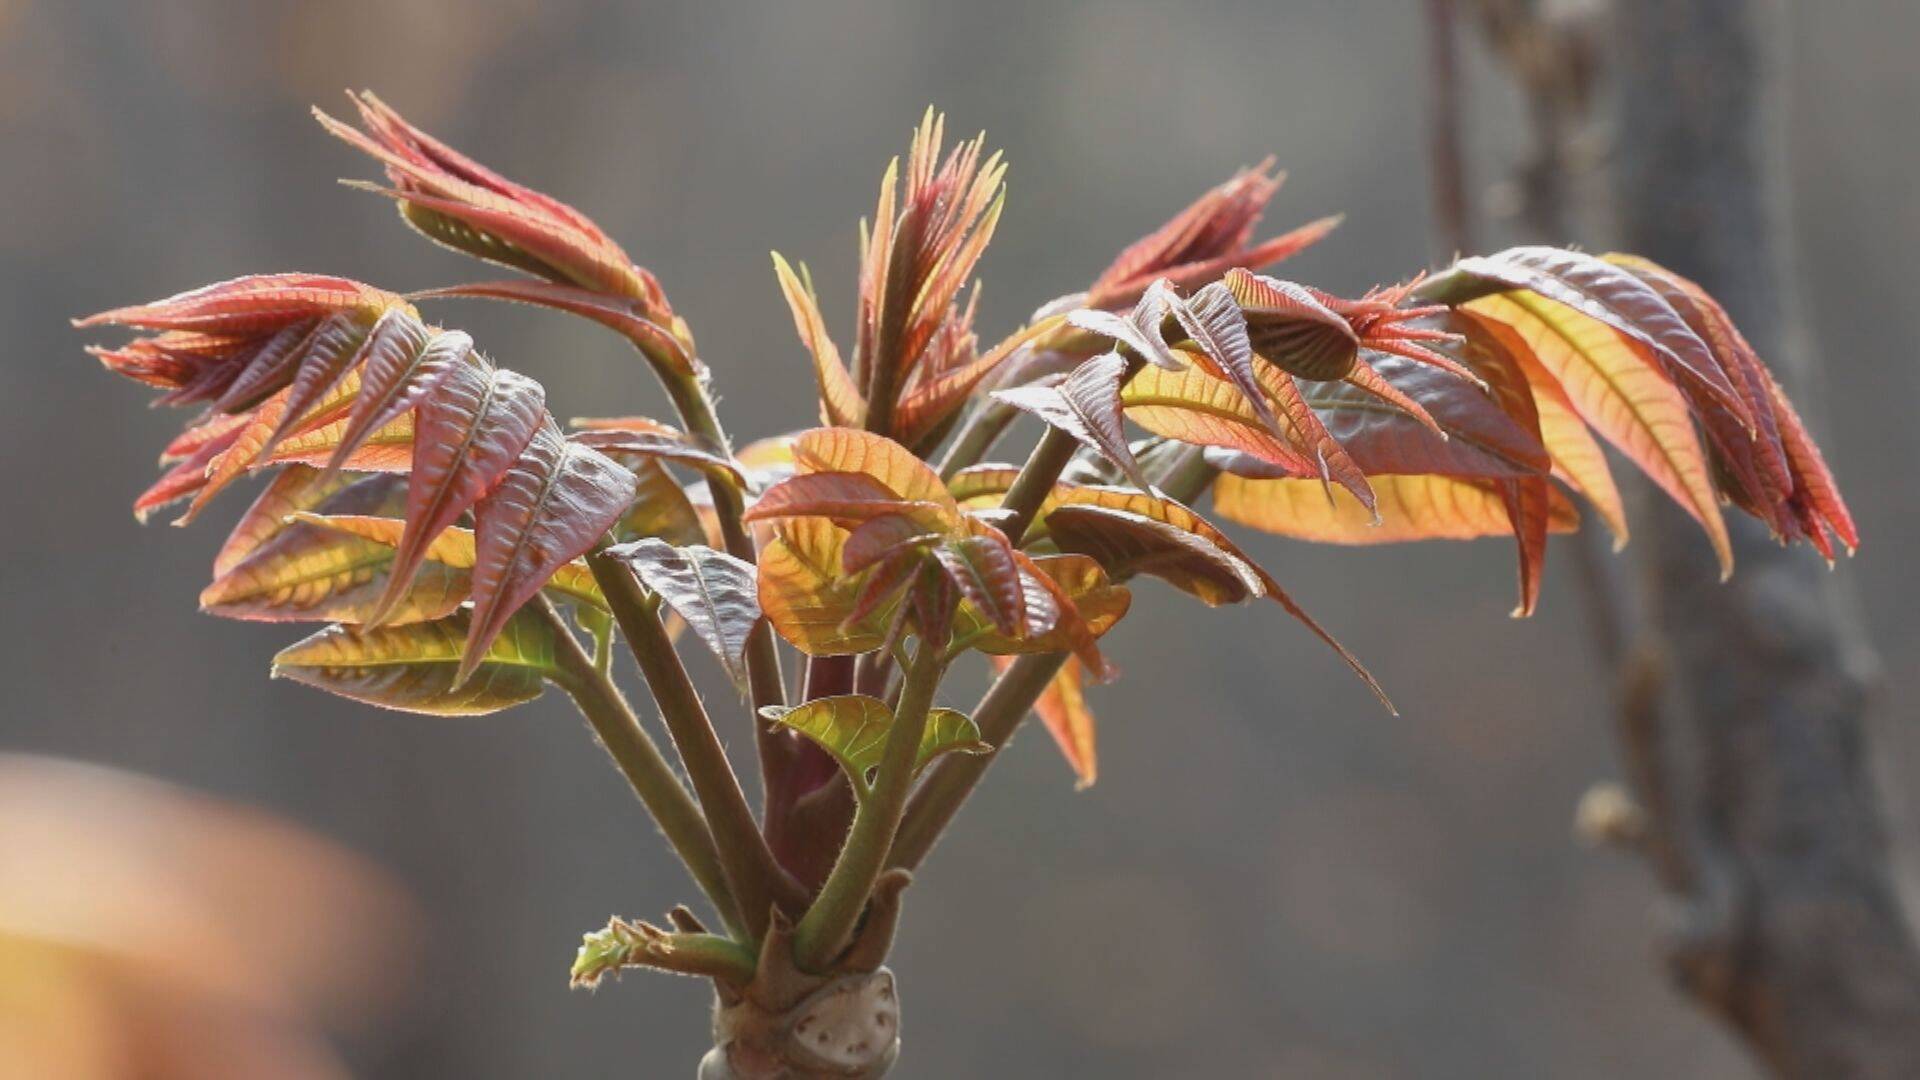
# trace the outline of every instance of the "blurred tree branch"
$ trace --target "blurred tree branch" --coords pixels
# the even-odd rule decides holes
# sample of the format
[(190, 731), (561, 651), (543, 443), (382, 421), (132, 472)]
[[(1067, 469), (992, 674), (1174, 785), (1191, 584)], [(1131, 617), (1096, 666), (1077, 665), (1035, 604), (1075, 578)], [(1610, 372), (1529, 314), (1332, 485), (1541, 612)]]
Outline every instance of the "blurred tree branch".
[[(1711, 556), (1679, 513), (1664, 505), (1650, 513), (1641, 561), (1647, 585), (1637, 606), (1613, 563), (1589, 541), (1582, 559), (1599, 652), (1618, 674), (1618, 730), (1629, 797), (1607, 788), (1582, 804), (1583, 826), (1642, 852), (1671, 903), (1665, 954), (1670, 975), (1698, 1004), (1730, 1026), (1771, 1072), (1786, 1077), (1920, 1076), (1920, 960), (1891, 884), (1879, 808), (1867, 770), (1865, 725), (1873, 661), (1842, 590), (1813, 557), (1777, 546), (1754, 521), (1731, 522), (1740, 575), (1717, 585)], [(1520, 170), (1517, 217), (1531, 240), (1566, 241), (1585, 117), (1604, 66), (1619, 97), (1608, 182), (1622, 244), (1689, 276), (1721, 298), (1764, 356), (1781, 357), (1789, 390), (1804, 398), (1813, 372), (1783, 279), (1792, 256), (1781, 221), (1786, 197), (1773, 88), (1781, 14), (1754, 0), (1614, 0), (1610, 14), (1595, 2), (1478, 0), (1474, 11), (1490, 47), (1527, 96), (1534, 157)]]

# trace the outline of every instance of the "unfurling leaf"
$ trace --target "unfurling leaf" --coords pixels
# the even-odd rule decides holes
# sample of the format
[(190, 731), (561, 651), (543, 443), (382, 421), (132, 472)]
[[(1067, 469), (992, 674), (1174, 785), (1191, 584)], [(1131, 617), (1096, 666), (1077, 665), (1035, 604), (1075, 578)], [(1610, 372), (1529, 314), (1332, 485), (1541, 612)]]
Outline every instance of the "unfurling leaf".
[(685, 975), (711, 978), (743, 987), (752, 981), (755, 970), (755, 957), (747, 947), (727, 937), (700, 932), (670, 932), (643, 922), (634, 922), (614, 917), (605, 929), (585, 934), (570, 971), (570, 984), (576, 988), (595, 989), (608, 975), (618, 976), (624, 968), (642, 967)]
[(823, 422), (832, 425), (858, 427), (864, 420), (866, 404), (830, 336), (804, 265), (798, 275), (777, 251), (773, 256), (777, 277), (804, 345), (812, 359), (817, 382)]
[(1312, 380), (1335, 380), (1345, 378), (1358, 364), (1360, 340), (1349, 322), (1323, 304), (1304, 286), (1235, 269), (1223, 280), (1244, 314), (1253, 348), (1259, 355), (1288, 373)]
[(468, 666), (461, 670), (463, 679), (513, 613), (540, 591), (558, 570), (597, 544), (626, 510), (636, 489), (632, 474), (606, 456), (568, 441), (550, 421), (536, 432), (524, 452), (474, 510), (476, 550), (472, 589), (473, 611)]
[(701, 545), (677, 547), (658, 539), (648, 538), (611, 547), (605, 553), (631, 567), (643, 585), (683, 619), (720, 660), (731, 680), (744, 685), (746, 674), (744, 655), (748, 636), (761, 618), (755, 565)]
[(955, 633), (973, 649), (993, 656), (1083, 650), (1094, 640), (1106, 634), (1129, 610), (1132, 594), (1125, 586), (1114, 584), (1096, 560), (1079, 554), (1032, 557), (1020, 556), (1021, 579), (1027, 617), (1019, 633), (1007, 634), (995, 627), (973, 606), (964, 606), (956, 616)]
[[(761, 710), (761, 716), (794, 730), (826, 751), (848, 776), (857, 795), (864, 800), (871, 790), (872, 774), (881, 764), (887, 737), (894, 721), (892, 711), (881, 700), (863, 695), (845, 695), (817, 699), (793, 708), (773, 706)], [(992, 749), (981, 740), (979, 729), (970, 718), (952, 709), (936, 708), (929, 712), (912, 771), (917, 776), (929, 763), (949, 753), (989, 753)]]
[(483, 715), (537, 698), (555, 667), (552, 626), (532, 612), (515, 616), (478, 656), (472, 657), (471, 677), (462, 675), (464, 645), (469, 636), (469, 616), (461, 611), (441, 620), (358, 631), (334, 625), (281, 651), (274, 659), (273, 675), (381, 707), (430, 715)]
[(933, 557), (964, 600), (981, 613), (988, 623), (1005, 635), (1022, 636), (1027, 625), (1027, 604), (1015, 552), (1007, 537), (986, 526), (980, 526), (981, 534), (958, 538), (932, 548)]
[(457, 365), (467, 363), (473, 351), (472, 339), (462, 332), (429, 330), (415, 320), (397, 317), (391, 311), (374, 330), (365, 351), (365, 359), (361, 366), (361, 386), (328, 467), (339, 469), (365, 441), (418, 406)]
[(1215, 372), (1241, 392), (1260, 421), (1269, 430), (1279, 434), (1282, 428), (1253, 369), (1255, 356), (1246, 321), (1232, 293), (1223, 285), (1216, 283), (1205, 288), (1183, 302), (1175, 298), (1171, 304), (1173, 315)]
[(1325, 218), (1266, 241), (1251, 245), (1253, 232), (1285, 175), (1271, 173), (1274, 161), (1270, 157), (1254, 168), (1244, 169), (1224, 183), (1213, 188), (1158, 229), (1128, 247), (1099, 275), (1084, 300), (1090, 308), (1114, 308), (1131, 302), (1156, 279), (1168, 280), (1184, 289), (1199, 286), (1216, 278), (1232, 267), (1261, 267), (1284, 260), (1327, 235), (1340, 222), (1338, 217)]
[(394, 190), (375, 189), (395, 198), (407, 223), (433, 241), (484, 260), (601, 292), (653, 302), (659, 300), (659, 285), (586, 216), (562, 202), (508, 180), (411, 125), (369, 92), (350, 96), (359, 113), (365, 133), (317, 111), (315, 115), (329, 132), (382, 163)]

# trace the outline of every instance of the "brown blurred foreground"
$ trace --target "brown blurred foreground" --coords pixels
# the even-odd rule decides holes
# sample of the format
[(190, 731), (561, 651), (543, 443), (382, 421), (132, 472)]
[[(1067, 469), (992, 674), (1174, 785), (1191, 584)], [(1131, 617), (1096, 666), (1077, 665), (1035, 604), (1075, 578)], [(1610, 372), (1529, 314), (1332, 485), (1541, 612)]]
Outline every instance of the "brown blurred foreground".
[(329, 1080), (349, 1073), (321, 1032), (364, 1033), (399, 1004), (407, 979), (412, 912), (399, 888), (371, 864), (321, 839), (258, 812), (124, 772), (51, 758), (0, 754), (0, 1078), (77, 1080), (249, 1078), (253, 1080)]

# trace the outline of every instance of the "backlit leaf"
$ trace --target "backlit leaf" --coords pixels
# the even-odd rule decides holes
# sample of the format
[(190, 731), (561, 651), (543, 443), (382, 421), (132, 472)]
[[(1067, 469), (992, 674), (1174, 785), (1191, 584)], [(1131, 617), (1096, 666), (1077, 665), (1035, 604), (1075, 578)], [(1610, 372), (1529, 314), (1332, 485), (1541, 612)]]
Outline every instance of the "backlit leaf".
[(1465, 258), (1457, 264), (1458, 271), (1532, 293), (1564, 308), (1566, 314), (1557, 315), (1558, 323), (1570, 323), (1569, 313), (1596, 321), (1650, 349), (1679, 378), (1691, 379), (1750, 428), (1754, 424), (1752, 413), (1709, 348), (1654, 289), (1624, 269), (1583, 253), (1548, 247), (1516, 247), (1490, 256)]
[[(1070, 657), (1054, 676), (1032, 707), (1076, 775), (1076, 791), (1090, 787), (1097, 779), (1096, 725), (1094, 716), (1086, 702), (1083, 671), (1077, 659)], [(996, 671), (1003, 671), (1015, 661), (1010, 657), (995, 657), (991, 660)]]
[(1300, 476), (1319, 476), (1318, 462), (1267, 429), (1242, 393), (1231, 384), (1208, 374), (1195, 365), (1179, 371), (1148, 367), (1135, 375), (1120, 392), (1127, 417), (1149, 432), (1192, 445), (1217, 447), (1244, 453)]
[(474, 508), (476, 556), (472, 577), (473, 616), (469, 644), (469, 663), (460, 674), (467, 675), (514, 612), (540, 591), (558, 570), (597, 544), (626, 510), (636, 488), (632, 474), (606, 456), (568, 441), (550, 420), (537, 431), (521, 456)]
[(1527, 344), (1544, 369), (1560, 383), (1574, 409), (1595, 430), (1624, 453), (1702, 525), (1720, 558), (1723, 574), (1732, 572), (1732, 552), (1705, 456), (1692, 424), (1688, 402), (1650, 355), (1606, 325), (1571, 309), (1525, 291), (1474, 300), (1467, 309), (1509, 325)]
[[(353, 535), (391, 549), (396, 547), (404, 532), (405, 522), (397, 517), (356, 514), (297, 512), (291, 515), (294, 520)], [(557, 569), (546, 587), (559, 597), (603, 611), (607, 609), (607, 602), (585, 561), (576, 559)], [(473, 530), (459, 527), (448, 527), (426, 549), (425, 561), (460, 571), (471, 571), (476, 561), (476, 542)], [(465, 600), (470, 582), (468, 574), (459, 575), (459, 598)]]
[[(1267, 595), (1338, 654), (1390, 711), (1392, 704), (1364, 666), (1294, 601), (1267, 572), (1252, 561), (1220, 531), (1184, 505), (1168, 499), (1116, 489), (1062, 485), (1054, 492), (1055, 504), (1041, 520), (1060, 547), (1092, 556), (1119, 582), (1136, 572), (1156, 576), (1214, 606)], [(1070, 510), (1065, 538), (1057, 533), (1060, 512)]]
[(818, 428), (800, 433), (793, 440), (792, 451), (797, 469), (802, 473), (843, 472), (864, 474), (878, 481), (901, 499), (934, 504), (950, 515), (957, 514), (957, 508), (937, 473), (905, 447), (885, 437), (850, 428)]
[(528, 445), (545, 416), (543, 387), (529, 378), (503, 369), (464, 364), (455, 366), (415, 414), (415, 439), (406, 516), (408, 527), (397, 550), (389, 597), (396, 598), (422, 559), (428, 544), (478, 502), (495, 484)]
[(1540, 427), (1541, 440), (1551, 457), (1553, 475), (1588, 500), (1614, 537), (1616, 550), (1625, 544), (1629, 535), (1624, 507), (1602, 448), (1570, 400), (1564, 387), (1541, 363), (1531, 347), (1510, 326), (1462, 308), (1462, 316), (1477, 320), (1486, 331), (1501, 339), (1514, 338), (1506, 351), (1529, 383)]
[(555, 668), (553, 630), (545, 620), (529, 612), (516, 615), (490, 643), (482, 656), (475, 657), (471, 678), (461, 674), (464, 645), (469, 636), (469, 616), (463, 611), (440, 620), (359, 631), (333, 625), (277, 654), (273, 664), (273, 677), (284, 678), (369, 704), (427, 715), (465, 716), (489, 714), (538, 697)]
[(733, 682), (743, 684), (746, 678), (744, 655), (748, 636), (761, 619), (755, 565), (701, 545), (675, 547), (661, 540), (649, 538), (610, 547), (605, 554), (630, 565), (643, 585), (683, 619), (720, 660)]
[[(844, 695), (818, 699), (793, 708), (773, 706), (762, 710), (761, 716), (794, 730), (826, 751), (848, 776), (858, 796), (864, 799), (871, 791), (872, 775), (883, 759), (886, 740), (895, 719), (890, 709), (881, 700), (863, 695)], [(928, 713), (912, 771), (916, 776), (935, 760), (949, 753), (989, 753), (992, 749), (981, 740), (979, 729), (970, 718), (952, 709), (936, 708)]]
[(866, 574), (847, 574), (842, 568), (846, 531), (821, 518), (798, 518), (778, 522), (758, 561), (760, 606), (780, 636), (808, 655), (843, 655), (870, 651), (882, 646), (892, 605), (888, 603), (851, 621)]
[(1171, 305), (1173, 315), (1217, 373), (1241, 391), (1263, 425), (1277, 433), (1281, 430), (1279, 422), (1253, 369), (1254, 353), (1245, 318), (1232, 293), (1223, 285), (1216, 282), (1183, 301), (1174, 300)]
[[(1229, 474), (1220, 476), (1214, 486), (1214, 508), (1221, 518), (1266, 532), (1307, 541), (1348, 545), (1368, 545), (1438, 539), (1458, 540), (1514, 534), (1497, 482), (1430, 475), (1381, 476), (1374, 479), (1379, 521), (1349, 493), (1340, 490), (1330, 502), (1316, 483), (1295, 479), (1252, 479)], [(1578, 528), (1578, 513), (1566, 496), (1554, 490), (1550, 531), (1564, 533)]]
[[(1132, 592), (1124, 586), (1113, 583), (1097, 561), (1081, 554), (1034, 557), (1022, 563), (1022, 584), (1026, 593), (1027, 625), (1019, 635), (1006, 635), (989, 624), (975, 607), (963, 607), (956, 617), (955, 635), (966, 639), (969, 647), (986, 654), (999, 655), (1069, 651), (1086, 643), (1078, 638), (1082, 627), (1087, 637), (1097, 638), (1107, 633), (1129, 610)], [(1068, 600), (1077, 619), (1062, 625), (1060, 595)]]
[(864, 422), (866, 405), (828, 332), (810, 281), (795, 273), (785, 259), (776, 252), (773, 256), (777, 278), (792, 313), (796, 328), (812, 360), (817, 383), (823, 422), (832, 425), (856, 427)]
[(349, 474), (323, 474), (320, 470), (305, 466), (291, 466), (278, 473), (264, 489), (234, 527), (214, 560), (213, 573), (216, 578), (224, 575), (266, 541), (286, 527), (286, 518), (293, 513), (314, 508), (338, 491), (363, 478)]
[[(217, 576), (200, 595), (202, 611), (223, 617), (259, 621), (316, 621), (358, 623), (365, 619), (384, 590), (392, 560), (392, 547), (301, 519), (284, 525)], [(389, 617), (396, 624), (437, 619), (450, 613), (467, 598), (467, 574), (435, 563), (415, 579)], [(403, 485), (393, 476), (367, 478), (335, 492), (317, 504), (321, 511), (346, 515), (399, 514), (404, 500)]]

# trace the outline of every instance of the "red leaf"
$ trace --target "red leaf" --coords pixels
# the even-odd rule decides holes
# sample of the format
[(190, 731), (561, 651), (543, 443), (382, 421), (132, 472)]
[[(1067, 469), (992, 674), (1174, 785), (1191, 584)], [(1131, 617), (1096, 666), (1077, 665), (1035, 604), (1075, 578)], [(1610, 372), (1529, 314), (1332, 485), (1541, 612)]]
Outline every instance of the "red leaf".
[(472, 574), (473, 614), (465, 655), (454, 685), (459, 687), (485, 658), (490, 645), (516, 610), (538, 593), (556, 571), (594, 546), (625, 512), (635, 492), (634, 477), (606, 455), (569, 442), (550, 421), (537, 430), (523, 452), (490, 493), (475, 508), (476, 559)]
[(1019, 635), (1024, 633), (1027, 621), (1026, 600), (1014, 549), (1005, 536), (982, 525), (980, 534), (955, 539), (934, 548), (932, 553), (942, 570), (958, 589), (962, 598), (971, 603), (1003, 634)]
[(397, 548), (387, 594), (367, 623), (377, 626), (389, 605), (402, 597), (433, 539), (482, 498), (519, 457), (545, 419), (543, 388), (536, 382), (514, 372), (477, 365), (457, 364), (417, 411), (412, 473), (408, 491), (407, 528)]
[(848, 528), (883, 515), (906, 514), (923, 523), (922, 527), (939, 528), (942, 516), (941, 508), (931, 503), (906, 500), (880, 481), (864, 473), (848, 472), (817, 472), (794, 476), (769, 488), (744, 514), (744, 520), (749, 522), (791, 517), (822, 517)]
[(473, 351), (473, 340), (463, 332), (429, 329), (411, 316), (398, 310), (389, 312), (373, 332), (364, 351), (365, 359), (361, 369), (361, 389), (353, 403), (345, 429), (328, 467), (339, 468), (370, 436), (421, 403), (457, 365), (465, 364)]
[(609, 328), (625, 337), (645, 356), (680, 374), (694, 374), (697, 368), (684, 343), (669, 329), (650, 317), (645, 307), (632, 301), (566, 285), (542, 282), (509, 280), (473, 283), (434, 289), (411, 294), (416, 299), (461, 298), (490, 299), (545, 307), (586, 318)]

